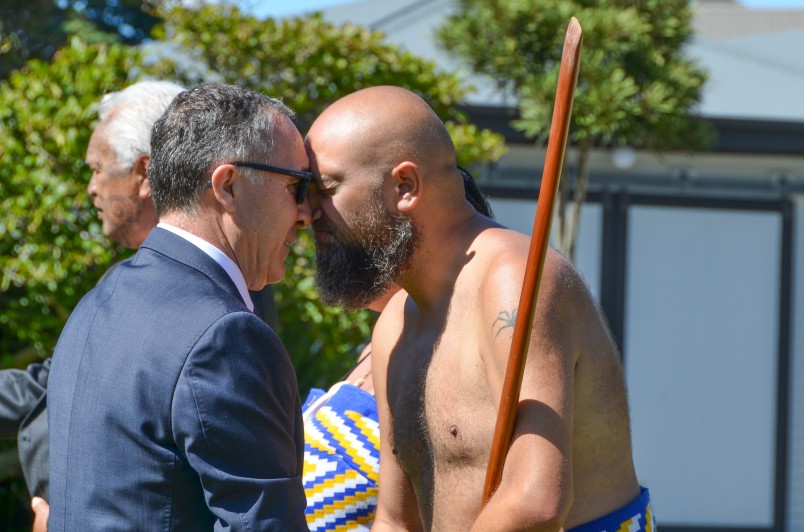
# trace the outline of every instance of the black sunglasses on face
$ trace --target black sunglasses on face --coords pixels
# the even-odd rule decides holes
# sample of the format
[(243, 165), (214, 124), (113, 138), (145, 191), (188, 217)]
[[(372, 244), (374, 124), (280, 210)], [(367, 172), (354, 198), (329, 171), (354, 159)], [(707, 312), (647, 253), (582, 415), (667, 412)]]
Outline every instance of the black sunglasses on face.
[[(246, 162), (233, 162), (232, 165), (238, 167), (242, 167), (271, 172), (298, 178), (300, 180), (296, 185), (295, 199), (298, 204), (302, 204), (306, 198), (310, 182), (312, 181), (314, 176), (312, 172), (304, 171), (294, 170), (262, 164)], [(211, 186), (211, 181), (208, 185)]]

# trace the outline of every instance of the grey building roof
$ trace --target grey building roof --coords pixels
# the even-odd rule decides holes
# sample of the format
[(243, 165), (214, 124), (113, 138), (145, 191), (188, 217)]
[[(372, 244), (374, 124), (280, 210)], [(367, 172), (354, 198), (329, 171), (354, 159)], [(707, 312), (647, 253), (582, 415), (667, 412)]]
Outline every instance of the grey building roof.
[[(730, 0), (699, 0), (695, 5), (694, 29), (695, 36), (688, 50), (690, 56), (700, 61), (710, 74), (700, 110), (704, 116), (732, 120), (756, 120), (804, 123), (804, 9), (770, 10), (748, 9)], [(494, 83), (461, 67), (460, 63), (440, 48), (435, 41), (434, 32), (456, 5), (452, 0), (400, 0), (393, 2), (382, 0), (363, 0), (333, 6), (324, 11), (324, 18), (334, 23), (352, 22), (383, 31), (390, 42), (398, 44), (420, 56), (435, 61), (442, 69), (461, 72), (467, 83), (479, 89), (467, 98), (467, 105), (510, 105), (513, 101), (497, 89)]]

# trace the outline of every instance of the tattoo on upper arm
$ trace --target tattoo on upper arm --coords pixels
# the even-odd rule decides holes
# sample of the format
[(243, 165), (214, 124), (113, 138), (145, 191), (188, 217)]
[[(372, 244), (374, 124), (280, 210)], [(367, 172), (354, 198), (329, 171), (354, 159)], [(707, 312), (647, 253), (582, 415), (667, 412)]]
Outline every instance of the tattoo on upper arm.
[(512, 328), (516, 321), (517, 313), (517, 309), (512, 309), (514, 310), (508, 311), (504, 310), (500, 312), (495, 320), (492, 325), (492, 333), (496, 327), (499, 327), (494, 337), (496, 339), (502, 331), (508, 328)]

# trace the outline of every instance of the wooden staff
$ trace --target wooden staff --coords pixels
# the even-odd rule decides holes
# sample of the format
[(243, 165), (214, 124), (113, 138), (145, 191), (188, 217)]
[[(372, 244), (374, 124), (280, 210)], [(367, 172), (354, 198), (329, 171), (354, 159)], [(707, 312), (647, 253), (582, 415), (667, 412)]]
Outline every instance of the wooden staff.
[(557, 90), (534, 225), (510, 352), (489, 459), (482, 500), (482, 506), (486, 504), (499, 485), (507, 452), (513, 434), (517, 409), (536, 305), (538, 291), (546, 255), (554, 208), (567, 141), (572, 107), (579, 69), (582, 40), (582, 30), (577, 20), (573, 17), (570, 22), (565, 37), (559, 73)]

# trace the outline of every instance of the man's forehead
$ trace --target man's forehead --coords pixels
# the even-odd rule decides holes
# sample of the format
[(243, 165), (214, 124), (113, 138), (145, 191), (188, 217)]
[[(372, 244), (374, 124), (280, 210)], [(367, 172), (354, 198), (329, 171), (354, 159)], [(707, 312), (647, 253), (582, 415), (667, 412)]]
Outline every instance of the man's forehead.
[(96, 129), (93, 133), (88, 144), (86, 158), (87, 160), (106, 159), (116, 156), (103, 130)]
[(371, 132), (373, 124), (369, 116), (351, 109), (336, 109), (326, 109), (315, 121), (309, 130), (308, 137), (314, 145), (321, 144), (330, 144), (354, 138), (359, 138)]

